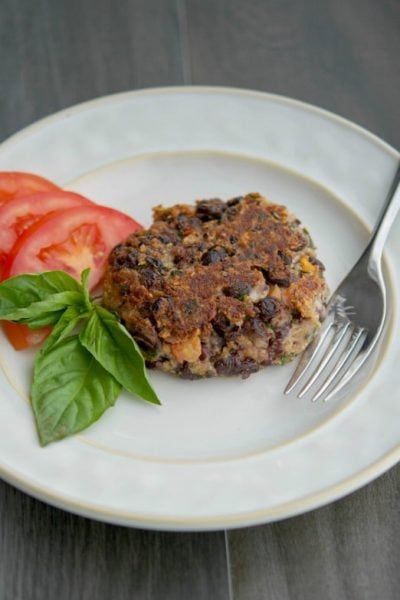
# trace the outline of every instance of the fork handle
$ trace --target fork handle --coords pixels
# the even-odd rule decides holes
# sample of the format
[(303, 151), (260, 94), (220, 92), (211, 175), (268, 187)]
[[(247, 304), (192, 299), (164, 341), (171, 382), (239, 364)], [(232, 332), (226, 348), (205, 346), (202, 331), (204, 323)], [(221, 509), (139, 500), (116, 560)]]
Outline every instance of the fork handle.
[(368, 259), (368, 267), (371, 274), (380, 277), (380, 266), (384, 245), (397, 214), (400, 208), (400, 163), (399, 163), (395, 174), (383, 206), (376, 223), (366, 248), (360, 260)]

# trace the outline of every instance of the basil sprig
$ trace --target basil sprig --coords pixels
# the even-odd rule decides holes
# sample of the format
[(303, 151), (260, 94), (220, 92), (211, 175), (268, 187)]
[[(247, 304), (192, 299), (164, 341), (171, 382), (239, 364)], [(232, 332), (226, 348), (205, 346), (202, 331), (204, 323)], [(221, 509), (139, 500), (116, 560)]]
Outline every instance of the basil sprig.
[(35, 275), (20, 275), (0, 283), (0, 320), (8, 320), (23, 323), (34, 329), (49, 325), (53, 325), (53, 330), (36, 356), (34, 365), (31, 397), (40, 443), (44, 445), (83, 430), (100, 418), (107, 409), (114, 405), (122, 387), (144, 400), (156, 404), (160, 402), (147, 377), (143, 356), (134, 340), (115, 315), (93, 301), (88, 292), (89, 269), (82, 273), (82, 284), (63, 271), (53, 271)]

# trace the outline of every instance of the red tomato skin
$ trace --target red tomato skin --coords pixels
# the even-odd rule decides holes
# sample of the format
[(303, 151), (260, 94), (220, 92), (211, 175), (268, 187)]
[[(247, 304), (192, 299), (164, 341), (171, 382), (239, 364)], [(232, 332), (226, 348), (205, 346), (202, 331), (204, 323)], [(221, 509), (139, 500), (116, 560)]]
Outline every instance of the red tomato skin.
[[(37, 273), (57, 269), (65, 270), (79, 281), (81, 271), (88, 267), (92, 268), (88, 287), (92, 290), (102, 279), (107, 259), (113, 247), (122, 242), (132, 233), (143, 227), (127, 215), (111, 208), (93, 204), (88, 204), (61, 211), (57, 211), (42, 218), (20, 236), (11, 250), (4, 264), (2, 280), (23, 273)], [(75, 235), (78, 230), (79, 235)]]
[(20, 235), (41, 218), (57, 210), (65, 209), (92, 202), (81, 195), (57, 189), (56, 190), (41, 192), (13, 199), (0, 206), (0, 271), (8, 253), (12, 248)]
[(32, 173), (15, 171), (0, 171), (0, 206), (12, 199), (39, 192), (60, 189), (57, 185), (41, 176)]

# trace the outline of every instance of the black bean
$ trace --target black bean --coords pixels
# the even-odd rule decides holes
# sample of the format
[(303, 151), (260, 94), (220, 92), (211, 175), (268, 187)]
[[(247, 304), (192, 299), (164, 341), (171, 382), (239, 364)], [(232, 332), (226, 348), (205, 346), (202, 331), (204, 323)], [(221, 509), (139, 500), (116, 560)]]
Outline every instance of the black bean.
[(276, 339), (281, 340), (282, 340), (287, 337), (290, 332), (291, 328), (291, 322), (287, 322), (276, 328), (275, 331)]
[(222, 349), (225, 344), (225, 340), (223, 336), (222, 336), (214, 330), (210, 336), (206, 341), (202, 343), (202, 355), (200, 358), (206, 358), (213, 357), (220, 354)]
[(243, 334), (254, 334), (260, 337), (264, 337), (266, 332), (266, 328), (262, 320), (256, 317), (250, 317), (252, 318), (247, 318), (243, 324), (242, 329)]
[(319, 267), (321, 271), (323, 271), (325, 270), (325, 266), (324, 265), (320, 260), (313, 256), (310, 256), (309, 258), (309, 262), (314, 265)]
[(158, 259), (152, 256), (147, 256), (146, 258), (146, 262), (151, 266), (159, 270), (161, 270), (163, 269), (163, 265), (161, 261)]
[(258, 371), (259, 370), (259, 366), (256, 361), (250, 358), (246, 358), (242, 359), (237, 355), (228, 355), (226, 358), (218, 360), (214, 365), (216, 370), (219, 375), (241, 375), (242, 379), (249, 377), (249, 375)]
[(111, 266), (115, 269), (120, 269), (124, 267), (125, 265), (125, 256), (123, 255), (119, 255), (111, 254), (110, 257), (109, 261)]
[(149, 289), (156, 285), (161, 283), (162, 281), (162, 276), (157, 272), (153, 270), (148, 268), (145, 268), (140, 271), (140, 279), (142, 284)]
[(200, 227), (201, 226), (201, 222), (198, 218), (194, 217), (190, 217), (184, 214), (179, 214), (176, 219), (176, 227), (179, 232), (183, 234), (186, 234)]
[(143, 350), (147, 352), (153, 352), (157, 351), (160, 347), (160, 341), (155, 330), (153, 326), (148, 326), (144, 329), (138, 330), (130, 329), (131, 334)]
[(185, 361), (178, 369), (177, 372), (181, 378), (191, 380), (199, 379), (201, 377), (198, 375), (193, 373), (190, 368), (189, 364)]
[(157, 298), (152, 305), (151, 310), (153, 312), (158, 312), (162, 306), (162, 305), (164, 302), (164, 298), (160, 297), (162, 298)]
[(250, 285), (247, 283), (242, 281), (238, 281), (230, 286), (223, 288), (223, 292), (226, 296), (233, 297), (237, 299), (242, 300), (250, 293), (251, 289)]
[(159, 234), (157, 237), (158, 240), (164, 244), (174, 243), (173, 242), (173, 241), (170, 236), (169, 236), (165, 234)]
[(239, 204), (235, 204), (228, 207), (225, 211), (223, 217), (223, 221), (228, 220), (226, 221), (231, 221), (238, 215), (240, 211), (240, 207)]
[(279, 302), (276, 299), (269, 297), (262, 299), (259, 303), (255, 304), (259, 311), (260, 315), (263, 320), (268, 322), (276, 313), (278, 309)]
[(214, 366), (219, 376), (220, 375), (232, 375), (239, 374), (241, 369), (241, 362), (240, 358), (236, 355), (231, 354), (224, 358), (225, 359), (220, 359), (215, 362)]
[(251, 374), (257, 372), (259, 369), (259, 364), (254, 360), (250, 358), (245, 358), (242, 363), (242, 368), (241, 375), (242, 379), (248, 378)]
[(119, 269), (126, 267), (127, 268), (133, 268), (137, 266), (138, 260), (138, 251), (134, 249), (131, 250), (127, 253), (125, 248), (121, 245), (115, 248), (111, 256), (111, 263), (114, 268)]
[(223, 335), (227, 333), (232, 331), (235, 327), (225, 315), (221, 313), (217, 313), (216, 317), (212, 321), (213, 327), (217, 334)]
[(290, 275), (283, 272), (275, 271), (277, 272), (271, 271), (267, 271), (266, 269), (262, 269), (262, 273), (267, 283), (271, 284), (275, 284), (282, 287), (289, 287), (291, 283), (291, 279)]
[(164, 305), (166, 311), (169, 307), (169, 309), (173, 309), (173, 301), (172, 297), (168, 296), (164, 296), (156, 299), (153, 303), (151, 307), (151, 312), (155, 313), (159, 311)]
[(284, 252), (280, 250), (278, 250), (278, 255), (284, 263), (286, 265), (290, 265), (292, 261), (291, 257), (287, 254)]
[(208, 221), (214, 219), (220, 219), (223, 213), (226, 209), (226, 204), (222, 200), (215, 198), (217, 199), (206, 200), (202, 200), (197, 202), (196, 211), (197, 216), (201, 218), (202, 221)]
[(138, 250), (134, 249), (132, 249), (128, 254), (126, 258), (126, 263), (129, 268), (133, 268), (137, 266), (138, 262)]
[(205, 252), (202, 256), (201, 261), (203, 265), (208, 265), (220, 262), (227, 257), (227, 251), (222, 247), (214, 247)]
[(243, 198), (243, 196), (237, 196), (227, 201), (227, 203), (226, 203), (228, 207), (237, 205)]

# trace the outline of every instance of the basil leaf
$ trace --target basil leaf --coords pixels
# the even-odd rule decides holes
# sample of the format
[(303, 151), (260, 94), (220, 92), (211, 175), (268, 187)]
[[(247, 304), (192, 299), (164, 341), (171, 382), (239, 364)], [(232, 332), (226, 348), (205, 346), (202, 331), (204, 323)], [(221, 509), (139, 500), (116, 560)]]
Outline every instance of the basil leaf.
[(154, 404), (161, 404), (147, 377), (144, 360), (142, 355), (135, 341), (112, 313), (100, 306), (95, 306), (88, 321), (79, 336), (82, 344), (115, 378), (128, 391)]
[(91, 310), (92, 306), (92, 303), (90, 298), (88, 286), (90, 273), (90, 268), (86, 268), (81, 274), (81, 281), (83, 292), (84, 301), (88, 309)]
[(120, 391), (121, 386), (109, 372), (105, 370), (89, 352), (80, 343), (78, 336), (74, 335), (61, 340), (47, 352), (38, 354), (35, 363), (32, 390), (32, 403), (41, 444), (45, 445), (51, 442), (82, 430), (93, 423), (110, 407), (114, 405)]
[(46, 299), (55, 294), (68, 291), (77, 292), (82, 292), (82, 287), (76, 280), (66, 273), (61, 271), (52, 271), (34, 275), (19, 275), (0, 283), (0, 318), (5, 318), (4, 315), (20, 308), (27, 308), (32, 304)]
[(1, 315), (0, 319), (14, 321), (27, 324), (30, 328), (34, 329), (42, 327), (46, 325), (51, 325), (57, 322), (61, 315), (63, 310), (69, 306), (74, 305), (78, 306), (82, 305), (83, 295), (81, 292), (71, 291), (65, 291), (56, 293), (42, 300), (34, 302), (27, 307), (17, 308)]
[(56, 344), (71, 334), (78, 324), (80, 320), (89, 316), (89, 313), (84, 311), (79, 307), (75, 306), (69, 306), (62, 314), (57, 323), (41, 348), (38, 352), (45, 354)]

